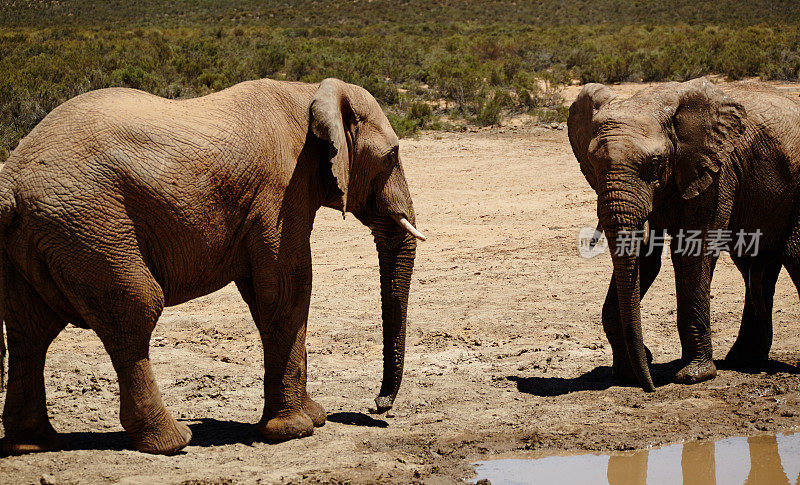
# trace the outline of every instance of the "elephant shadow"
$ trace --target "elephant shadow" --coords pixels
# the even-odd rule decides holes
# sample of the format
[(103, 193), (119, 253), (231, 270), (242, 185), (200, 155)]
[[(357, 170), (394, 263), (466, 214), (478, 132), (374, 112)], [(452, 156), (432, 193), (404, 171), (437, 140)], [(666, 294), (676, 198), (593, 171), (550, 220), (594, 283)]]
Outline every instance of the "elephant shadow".
[(342, 424), (366, 427), (372, 427), (385, 428), (390, 425), (384, 420), (380, 419), (376, 419), (364, 413), (350, 412), (340, 412), (336, 413), (328, 414), (327, 421)]
[[(605, 390), (615, 386), (634, 387), (639, 387), (637, 383), (631, 382), (622, 382), (612, 376), (612, 368), (608, 366), (599, 366), (575, 378), (547, 377), (530, 377), (508, 376), (507, 380), (516, 382), (518, 391), (524, 393), (544, 397), (553, 397), (580, 391), (597, 390)], [(651, 364), (650, 369), (654, 384), (658, 387), (671, 383), (674, 376), (681, 367), (680, 359), (665, 363)]]
[(717, 368), (721, 370), (735, 370), (733, 371), (749, 374), (759, 374), (764, 373), (771, 375), (779, 373), (794, 374), (800, 374), (800, 364), (794, 365), (771, 359), (768, 361), (743, 367), (741, 366), (733, 366), (724, 361), (714, 361)]
[[(189, 446), (209, 447), (236, 444), (251, 446), (256, 443), (263, 443), (270, 444), (279, 443), (263, 439), (257, 434), (255, 424), (209, 418), (182, 420), (187, 423), (192, 432), (192, 438)], [(71, 432), (59, 433), (63, 442), (65, 451), (95, 451), (99, 450), (118, 451), (131, 449), (131, 443), (125, 431), (111, 431), (109, 432)], [(373, 418), (363, 413), (347, 412), (331, 413), (327, 421), (349, 425), (384, 428), (389, 426), (386, 421)]]
[[(186, 422), (192, 432), (192, 438), (189, 446), (208, 447), (235, 444), (244, 444), (250, 446), (257, 442), (272, 443), (265, 440), (258, 435), (253, 424), (233, 421), (223, 421), (211, 418), (202, 418), (204, 419), (180, 420)], [(110, 432), (71, 432), (59, 433), (64, 445), (64, 450), (69, 451), (92, 450), (104, 450), (117, 451), (131, 449), (131, 443), (125, 431), (112, 431)]]
[[(637, 383), (631, 382), (621, 382), (613, 377), (611, 366), (599, 366), (575, 378), (547, 377), (530, 377), (508, 376), (507, 380), (516, 382), (518, 391), (524, 393), (544, 397), (553, 397), (580, 391), (595, 390), (605, 390), (614, 386), (639, 387)], [(757, 374), (765, 372), (769, 374), (781, 373), (800, 374), (800, 367), (778, 361), (771, 360), (750, 368), (734, 368), (720, 360), (716, 360), (715, 365), (722, 370), (733, 370), (744, 373)], [(675, 375), (682, 367), (681, 359), (677, 359), (670, 362), (651, 364), (650, 368), (655, 386), (660, 387), (672, 383)]]

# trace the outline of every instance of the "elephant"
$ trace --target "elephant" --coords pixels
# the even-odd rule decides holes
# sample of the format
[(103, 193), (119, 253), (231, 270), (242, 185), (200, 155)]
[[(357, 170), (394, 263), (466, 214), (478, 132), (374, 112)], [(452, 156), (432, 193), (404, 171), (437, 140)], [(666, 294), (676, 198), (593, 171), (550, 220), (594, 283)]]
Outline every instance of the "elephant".
[(62, 444), (47, 415), (43, 370), (48, 346), (67, 323), (95, 331), (109, 355), (118, 378), (120, 394), (119, 419), (136, 449), (147, 453), (172, 454), (189, 444), (190, 428), (174, 419), (164, 406), (149, 361), (149, 339), (163, 309), (212, 292), (234, 281), (258, 328), (264, 351), (264, 408), (256, 431), (267, 440), (285, 440), (307, 436), (326, 422), (326, 411), (307, 394), (305, 340), (312, 279), (310, 236), (316, 212), (323, 206), (353, 215), (371, 230), (378, 251), (383, 329), (383, 377), (375, 412), (390, 410), (400, 387), (404, 362), (407, 306), (417, 242), (425, 237), (415, 227), (415, 213), (400, 158), (399, 141), (380, 105), (365, 89), (333, 78), (314, 84), (261, 79), (243, 82), (218, 92), (194, 99), (170, 100), (133, 89), (109, 88), (81, 94), (54, 109), (18, 144), (0, 173), (0, 306), (7, 331), (9, 366), (6, 400), (2, 418), (5, 428), (4, 451), (9, 454), (57, 449)]
[[(716, 85), (703, 78), (680, 83), (674, 82), (644, 89), (626, 100), (618, 100), (612, 88), (599, 84), (586, 84), (569, 109), (568, 136), (583, 175), (597, 195), (597, 218), (607, 237), (614, 270), (602, 311), (602, 325), (612, 348), (614, 377), (639, 383), (646, 392), (655, 390), (648, 364), (652, 358), (642, 339), (640, 302), (660, 270), (665, 233), (671, 236), (670, 253), (675, 273), (678, 329), (682, 350), (681, 367), (675, 376), (676, 383), (696, 383), (716, 377), (710, 334), (710, 285), (720, 250), (727, 249), (746, 282), (745, 304), (738, 336), (725, 360), (733, 369), (760, 364), (767, 360), (772, 341), (772, 302), (777, 276), (784, 266), (796, 287), (800, 280), (800, 101), (758, 81)], [(691, 251), (687, 242), (690, 231), (698, 242)]]

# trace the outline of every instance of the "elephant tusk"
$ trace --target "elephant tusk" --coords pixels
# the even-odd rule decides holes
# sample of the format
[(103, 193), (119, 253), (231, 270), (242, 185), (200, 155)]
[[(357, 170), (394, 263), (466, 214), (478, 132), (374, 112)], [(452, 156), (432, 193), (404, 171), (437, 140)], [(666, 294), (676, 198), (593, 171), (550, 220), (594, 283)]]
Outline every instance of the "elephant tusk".
[(425, 241), (426, 237), (411, 224), (406, 218), (399, 215), (394, 215), (393, 213), (392, 217), (398, 224), (415, 237), (421, 241)]
[(649, 221), (645, 221), (643, 228), (643, 243), (645, 247), (648, 247), (649, 243), (650, 235), (650, 230)]

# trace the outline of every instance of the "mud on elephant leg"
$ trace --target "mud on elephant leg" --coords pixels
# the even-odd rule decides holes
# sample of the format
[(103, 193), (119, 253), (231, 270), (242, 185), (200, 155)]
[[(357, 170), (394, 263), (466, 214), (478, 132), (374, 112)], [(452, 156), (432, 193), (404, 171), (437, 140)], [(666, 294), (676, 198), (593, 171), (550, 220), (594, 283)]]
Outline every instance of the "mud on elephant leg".
[(735, 342), (725, 358), (725, 363), (734, 368), (749, 368), (760, 365), (767, 361), (772, 341), (772, 310), (775, 287), (781, 268), (780, 260), (776, 257), (762, 256), (755, 258), (734, 258), (734, 262), (744, 278), (746, 286), (745, 304), (739, 333)]
[[(630, 363), (622, 331), (616, 280), (613, 274), (602, 311), (602, 321), (605, 334), (612, 348), (612, 354), (613, 358), (612, 371), (615, 380), (625, 384), (638, 384), (637, 380)], [(660, 271), (662, 247), (655, 246), (644, 248), (645, 256), (641, 257), (640, 276), (640, 298), (643, 298)], [(651, 351), (645, 346), (648, 364), (653, 360)]]
[(12, 270), (5, 272), (7, 288), (13, 288), (14, 293), (5, 298), (5, 318), (8, 336), (9, 366), (9, 377), (3, 419), (6, 435), (2, 442), (2, 454), (21, 454), (31, 452), (55, 450), (61, 448), (61, 440), (51, 424), (47, 413), (44, 376), (45, 355), (50, 344), (66, 324), (44, 302), (23, 278)]
[(716, 377), (717, 370), (713, 360), (710, 325), (710, 285), (717, 257), (685, 256), (673, 251), (672, 258), (675, 274), (678, 314), (678, 330), (682, 348), (682, 362), (684, 367), (675, 374), (675, 382), (687, 384), (701, 382)]

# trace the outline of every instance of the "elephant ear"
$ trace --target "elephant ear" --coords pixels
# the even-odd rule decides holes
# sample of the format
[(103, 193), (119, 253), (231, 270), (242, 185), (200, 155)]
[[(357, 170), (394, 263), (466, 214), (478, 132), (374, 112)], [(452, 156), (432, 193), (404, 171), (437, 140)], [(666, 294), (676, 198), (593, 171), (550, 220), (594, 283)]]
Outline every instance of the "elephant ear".
[(678, 102), (673, 119), (676, 143), (675, 162), (675, 179), (682, 198), (687, 199), (695, 197), (709, 187), (714, 179), (714, 174), (718, 172), (735, 148), (738, 140), (745, 130), (744, 120), (746, 116), (744, 107), (724, 94), (722, 90), (714, 86), (705, 79), (702, 78), (684, 83)]
[(352, 154), (352, 128), (355, 117), (348, 98), (345, 83), (336, 79), (325, 79), (320, 84), (315, 94), (310, 107), (310, 130), (315, 136), (324, 141), (328, 142), (328, 152), (323, 163), (330, 163), (330, 169), (342, 194), (341, 200), (343, 215), (346, 211), (349, 179)]
[(607, 103), (616, 98), (617, 94), (609, 88), (601, 84), (591, 83), (585, 85), (570, 107), (568, 119), (568, 135), (573, 152), (580, 165), (580, 169), (592, 188), (596, 190), (597, 182), (595, 178), (595, 173), (589, 162), (588, 155), (588, 149), (592, 136), (592, 120), (595, 112)]

